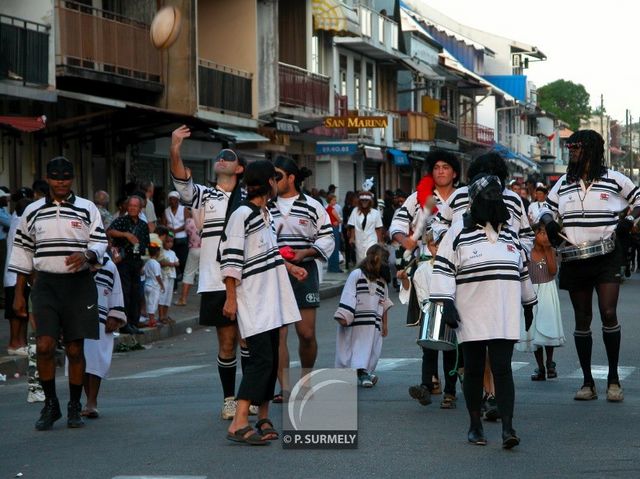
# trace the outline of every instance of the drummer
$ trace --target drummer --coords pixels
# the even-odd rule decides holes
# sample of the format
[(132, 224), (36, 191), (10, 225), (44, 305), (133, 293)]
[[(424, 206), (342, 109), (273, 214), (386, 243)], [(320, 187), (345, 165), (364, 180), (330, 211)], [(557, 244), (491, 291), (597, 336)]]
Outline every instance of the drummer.
[(470, 422), (468, 441), (477, 445), (486, 445), (481, 418), (481, 407), (486, 350), (488, 349), (491, 369), (495, 378), (496, 396), (502, 419), (502, 445), (508, 450), (521, 442), (512, 427), (515, 392), (511, 366), (513, 348), (520, 335), (520, 309), (522, 304), (526, 323), (529, 327), (533, 318), (532, 308), (537, 301), (527, 270), (526, 257), (515, 232), (511, 231), (508, 223), (510, 216), (503, 195), (504, 186), (496, 175), (481, 175), (474, 177), (469, 188), (470, 212), (460, 221), (455, 222), (440, 244), (434, 266), (431, 284), (430, 301), (443, 304), (443, 319), (451, 328), (457, 328), (457, 339), (464, 355), (465, 371), (463, 389)]
[[(597, 243), (615, 237), (615, 250), (593, 257), (561, 263), (558, 288), (568, 290), (574, 311), (575, 321), (574, 340), (584, 379), (583, 384), (575, 396), (576, 400), (597, 400), (597, 393), (591, 369), (592, 335), (591, 329), (592, 313), (592, 294), (596, 290), (602, 323), (602, 334), (609, 365), (607, 384), (607, 401), (620, 402), (624, 398), (617, 371), (621, 339), (621, 328), (618, 322), (616, 310), (621, 279), (621, 268), (624, 263), (624, 249), (621, 243), (628, 239), (635, 221), (640, 215), (640, 192), (630, 179), (621, 173), (606, 168), (604, 161), (604, 141), (600, 134), (592, 130), (579, 130), (569, 137), (565, 146), (569, 149), (569, 163), (566, 174), (561, 177), (549, 193), (547, 200), (548, 210), (541, 212), (541, 221), (545, 223), (548, 236), (552, 244), (559, 245), (564, 237), (574, 248), (574, 254), (579, 256), (581, 251), (599, 249), (580, 246), (586, 243)], [(556, 214), (562, 223), (562, 234), (558, 224), (551, 213)], [(619, 219), (627, 207), (631, 207), (631, 214)]]
[[(427, 172), (432, 174), (435, 186), (433, 194), (436, 209), (440, 209), (453, 194), (461, 173), (460, 164), (456, 156), (449, 152), (442, 150), (433, 150), (426, 157)], [(393, 241), (400, 244), (405, 250), (412, 251), (416, 250), (418, 243), (410, 234), (412, 230), (416, 228), (420, 206), (417, 200), (417, 192), (413, 192), (395, 213), (390, 228), (389, 233)], [(410, 387), (409, 392), (410, 396), (424, 405), (431, 404), (431, 394), (441, 394), (441, 390), (438, 374), (438, 351), (423, 349), (421, 383)], [(456, 382), (457, 376), (449, 376), (449, 371), (455, 365), (456, 351), (444, 351), (443, 356), (443, 363), (445, 375), (445, 389), (441, 407), (445, 409), (454, 409), (456, 404)], [(415, 284), (415, 288), (403, 288), (410, 291), (409, 308), (407, 320), (407, 324), (417, 324), (421, 313), (420, 304), (415, 292), (425, 288), (428, 295), (428, 284)], [(425, 229), (423, 237), (431, 232), (431, 225), (435, 218), (435, 210), (425, 222)], [(424, 243), (425, 250), (420, 257), (429, 260), (435, 250), (435, 241), (431, 251)], [(419, 280), (425, 276), (420, 274), (415, 278)]]

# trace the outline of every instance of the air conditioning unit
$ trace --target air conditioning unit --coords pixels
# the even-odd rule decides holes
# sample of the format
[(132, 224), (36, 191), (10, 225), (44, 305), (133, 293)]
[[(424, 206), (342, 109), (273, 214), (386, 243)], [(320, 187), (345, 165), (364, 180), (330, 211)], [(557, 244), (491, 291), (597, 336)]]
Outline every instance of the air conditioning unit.
[(517, 54), (512, 54), (512, 64), (514, 68), (519, 68), (522, 66), (522, 62), (521, 55)]

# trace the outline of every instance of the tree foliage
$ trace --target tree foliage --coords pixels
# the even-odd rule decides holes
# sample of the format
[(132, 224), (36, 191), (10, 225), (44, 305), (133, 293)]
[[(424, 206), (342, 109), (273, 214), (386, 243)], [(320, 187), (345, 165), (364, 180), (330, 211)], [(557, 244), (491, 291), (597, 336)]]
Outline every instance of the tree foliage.
[(590, 96), (582, 84), (578, 84), (560, 79), (550, 83), (542, 87), (537, 90), (539, 105), (542, 109), (553, 114), (563, 121), (567, 123), (572, 130), (579, 129), (581, 119), (587, 119), (591, 113), (589, 102)]

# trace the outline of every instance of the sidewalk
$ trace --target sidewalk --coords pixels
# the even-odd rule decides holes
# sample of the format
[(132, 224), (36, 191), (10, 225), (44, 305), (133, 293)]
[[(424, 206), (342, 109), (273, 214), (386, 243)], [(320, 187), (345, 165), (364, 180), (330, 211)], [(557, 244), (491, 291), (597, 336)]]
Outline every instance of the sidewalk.
[[(200, 303), (198, 295), (194, 292), (196, 288), (192, 288), (192, 292), (189, 297), (187, 306), (181, 307), (173, 305), (170, 309), (170, 316), (175, 320), (175, 324), (163, 326), (159, 328), (146, 328), (144, 335), (131, 335), (123, 334), (115, 338), (115, 348), (120, 344), (133, 345), (136, 341), (142, 345), (175, 336), (185, 334), (188, 328), (193, 329), (200, 327), (198, 323), (199, 307)], [(0, 320), (2, 324), (0, 328), (0, 374), (6, 375), (8, 379), (17, 373), (21, 375), (26, 374), (27, 364), (27, 358), (15, 356), (6, 356), (6, 349), (9, 339), (9, 322), (5, 320)], [(347, 273), (324, 273), (320, 287), (320, 295), (321, 299), (331, 298), (340, 294), (347, 277)], [(176, 300), (178, 295), (173, 295)], [(5, 312), (1, 312), (2, 318)]]

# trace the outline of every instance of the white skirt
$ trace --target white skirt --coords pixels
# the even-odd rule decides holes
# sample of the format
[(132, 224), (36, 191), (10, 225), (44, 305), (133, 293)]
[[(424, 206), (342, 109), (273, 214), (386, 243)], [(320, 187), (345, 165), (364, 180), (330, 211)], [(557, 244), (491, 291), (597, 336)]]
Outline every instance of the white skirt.
[(514, 346), (518, 351), (525, 352), (532, 352), (543, 346), (549, 346), (556, 347), (564, 345), (566, 340), (564, 334), (562, 323), (558, 290), (554, 279), (546, 283), (534, 284), (533, 286), (538, 298), (538, 303), (534, 308), (534, 317), (533, 322), (528, 332), (525, 329), (524, 317), (521, 313), (521, 328), (520, 341)]

